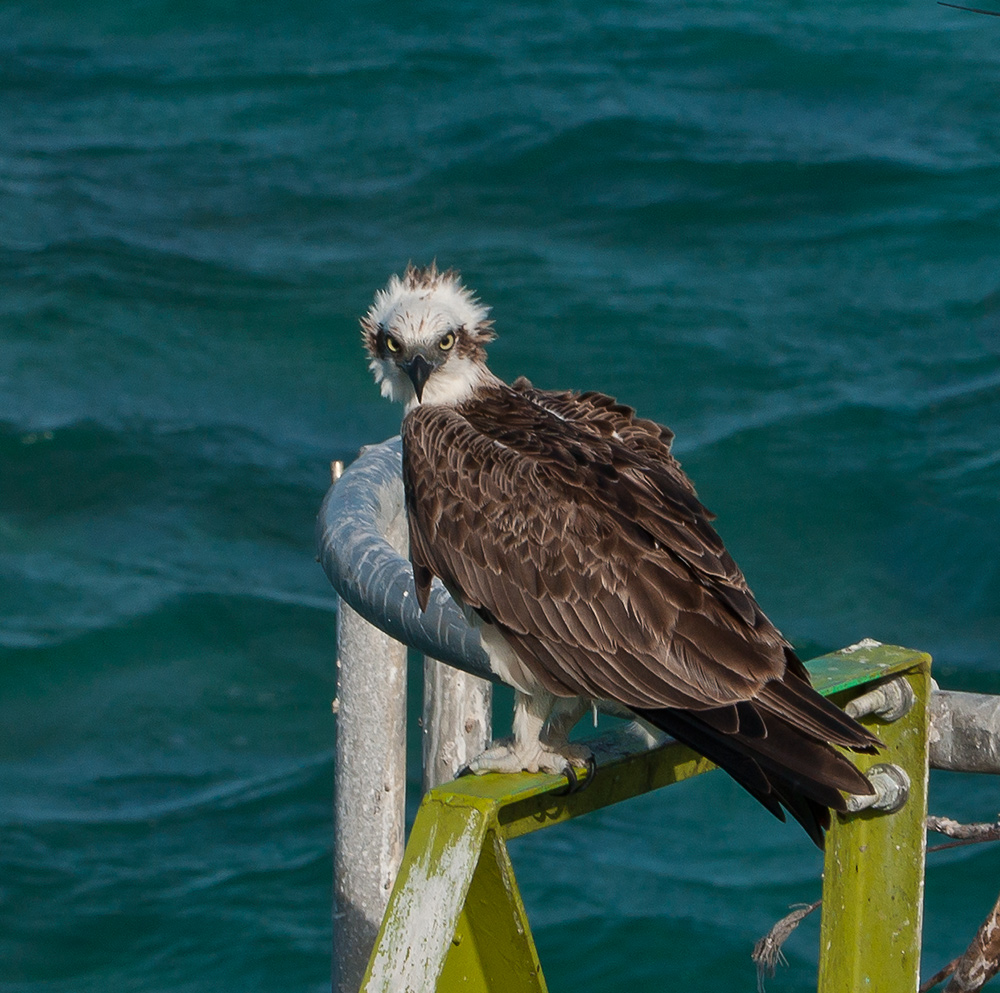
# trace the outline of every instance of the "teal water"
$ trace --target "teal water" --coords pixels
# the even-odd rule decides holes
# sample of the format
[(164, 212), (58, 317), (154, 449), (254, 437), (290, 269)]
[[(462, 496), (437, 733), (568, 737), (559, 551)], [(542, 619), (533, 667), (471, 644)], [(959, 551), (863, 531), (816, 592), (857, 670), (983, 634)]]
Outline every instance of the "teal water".
[[(334, 598), (313, 558), (312, 521), (328, 482), (328, 462), (396, 432), (399, 413), (379, 397), (364, 366), (356, 321), (376, 288), (409, 260), (456, 265), (495, 309), (494, 369), (544, 386), (602, 388), (676, 429), (678, 452), (765, 609), (806, 655), (871, 637), (932, 651), (942, 685), (1000, 693), (1000, 22), (918, 0), (832, 6), (791, 2), (372, 3), (361, 8), (315, 3), (13, 3), (0, 9), (0, 989), (15, 992), (324, 990), (330, 966)], [(817, 898), (820, 860), (798, 828), (780, 826), (719, 775), (520, 841), (514, 854), (551, 990), (754, 990), (751, 945), (790, 905)], [(998, 853), (985, 845), (930, 857), (925, 975), (961, 950), (996, 897)], [(986, 778), (935, 776), (931, 809), (965, 819), (992, 819), (1000, 807), (1000, 785)], [(817, 928), (810, 919), (795, 933), (771, 992), (814, 986)]]

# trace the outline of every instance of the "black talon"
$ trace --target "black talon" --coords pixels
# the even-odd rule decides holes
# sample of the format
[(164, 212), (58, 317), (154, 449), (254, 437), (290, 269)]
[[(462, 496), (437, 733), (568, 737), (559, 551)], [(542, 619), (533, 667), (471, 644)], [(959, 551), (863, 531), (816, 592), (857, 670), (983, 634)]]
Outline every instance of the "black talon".
[(552, 796), (567, 796), (580, 792), (590, 785), (596, 772), (596, 760), (592, 754), (587, 757), (586, 766), (587, 774), (585, 778), (580, 778), (574, 766), (567, 764), (563, 770), (563, 775), (565, 775), (568, 781), (566, 786), (552, 792)]
[(571, 795), (577, 791), (579, 782), (575, 771), (571, 765), (567, 764), (563, 770), (563, 774), (568, 780), (567, 785), (556, 790), (553, 790), (551, 795), (556, 796), (566, 796)]

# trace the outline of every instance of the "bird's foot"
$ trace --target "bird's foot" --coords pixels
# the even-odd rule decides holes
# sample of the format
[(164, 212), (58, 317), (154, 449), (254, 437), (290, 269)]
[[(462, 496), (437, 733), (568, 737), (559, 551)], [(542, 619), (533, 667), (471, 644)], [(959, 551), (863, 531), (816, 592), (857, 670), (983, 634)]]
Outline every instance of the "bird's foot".
[(519, 744), (512, 737), (499, 740), (475, 758), (462, 770), (462, 774), (470, 773), (479, 775), (489, 772), (508, 773), (524, 771), (565, 775), (569, 781), (565, 793), (576, 793), (592, 780), (596, 765), (593, 754), (589, 748), (581, 744), (564, 742), (558, 748), (540, 741)]

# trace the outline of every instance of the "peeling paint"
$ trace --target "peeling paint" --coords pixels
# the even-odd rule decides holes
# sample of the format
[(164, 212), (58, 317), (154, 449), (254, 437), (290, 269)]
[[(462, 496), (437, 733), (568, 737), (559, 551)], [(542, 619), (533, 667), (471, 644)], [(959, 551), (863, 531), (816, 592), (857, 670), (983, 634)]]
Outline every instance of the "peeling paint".
[(861, 650), (881, 647), (882, 643), (870, 638), (862, 638), (859, 642), (841, 649), (838, 654), (846, 655), (854, 653)]
[(438, 846), (433, 832), (421, 854), (413, 862), (401, 891), (393, 901), (393, 927), (385, 931), (372, 959), (369, 980), (363, 989), (388, 993), (415, 993), (434, 989), (449, 946), (452, 941), (468, 887), (478, 860), (481, 835), (476, 831), (469, 831)]

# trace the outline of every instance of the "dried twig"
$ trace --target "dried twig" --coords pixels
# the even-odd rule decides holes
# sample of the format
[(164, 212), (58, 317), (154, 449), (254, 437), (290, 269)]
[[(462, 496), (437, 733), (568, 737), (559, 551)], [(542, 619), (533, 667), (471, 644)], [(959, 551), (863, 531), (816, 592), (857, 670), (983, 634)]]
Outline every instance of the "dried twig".
[[(925, 982), (920, 988), (920, 993), (926, 993), (945, 979), (952, 977), (944, 993), (977, 993), (1000, 969), (1000, 897), (966, 951)], [(955, 842), (929, 847), (928, 852), (979, 842), (1000, 840), (1000, 816), (995, 822), (963, 824), (950, 818), (927, 815), (927, 829), (955, 838)]]
[(963, 824), (950, 818), (927, 815), (927, 829), (957, 839), (957, 841), (929, 847), (926, 851), (931, 852), (982, 842), (1000, 840), (1000, 818), (991, 823), (979, 823)]
[[(926, 993), (951, 976), (951, 981), (943, 993), (977, 993), (1000, 969), (1000, 898), (965, 953), (952, 961), (920, 987), (920, 993)], [(822, 900), (809, 905), (795, 905), (792, 912), (777, 922), (766, 935), (756, 943), (751, 957), (757, 966), (758, 990), (763, 993), (765, 976), (769, 978), (775, 975), (777, 965), (786, 963), (782, 950), (783, 944), (803, 919), (821, 905)], [(1000, 816), (995, 822), (963, 824), (950, 818), (928, 815), (926, 821), (928, 830), (942, 834), (957, 840), (945, 844), (929, 847), (926, 851), (931, 852), (962, 845), (1000, 840)]]
[(765, 975), (769, 978), (774, 977), (777, 964), (787, 964), (781, 948), (783, 944), (803, 919), (820, 906), (823, 901), (818, 901), (809, 905), (802, 904), (794, 905), (793, 911), (778, 921), (763, 938), (755, 944), (751, 957), (757, 966), (758, 992), (763, 993)]
[(955, 958), (944, 967), (937, 973), (924, 982), (919, 988), (918, 993), (927, 993), (940, 983), (945, 979), (952, 975), (958, 963), (959, 959)]
[(969, 7), (945, 2), (942, 0), (938, 0), (939, 5), (981, 14), (985, 14), (991, 16), (1000, 16), (1000, 11), (995, 11)]
[(951, 980), (943, 993), (977, 993), (1000, 969), (1000, 897), (981, 926), (969, 947), (956, 964)]

